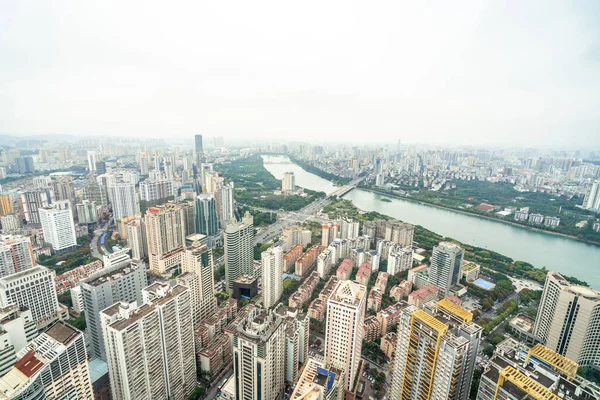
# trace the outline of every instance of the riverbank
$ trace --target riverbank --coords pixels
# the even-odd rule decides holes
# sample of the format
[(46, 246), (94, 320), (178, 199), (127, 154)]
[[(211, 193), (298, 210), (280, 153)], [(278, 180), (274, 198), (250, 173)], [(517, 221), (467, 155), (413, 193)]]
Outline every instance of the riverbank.
[(528, 230), (565, 238), (592, 245), (600, 247), (600, 242), (591, 241), (579, 238), (575, 236), (554, 231), (521, 224), (511, 221), (468, 211), (469, 210), (455, 208), (442, 205), (433, 202), (429, 202), (421, 199), (415, 199), (408, 196), (399, 195), (392, 192), (363, 187), (360, 187), (359, 189), (380, 195), (407, 201), (448, 211), (460, 213), (464, 215), (476, 217)]

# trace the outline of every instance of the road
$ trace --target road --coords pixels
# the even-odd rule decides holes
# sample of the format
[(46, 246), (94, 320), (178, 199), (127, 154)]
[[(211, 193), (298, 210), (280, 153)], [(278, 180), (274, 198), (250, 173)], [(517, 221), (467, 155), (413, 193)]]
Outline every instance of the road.
[(265, 243), (270, 241), (277, 237), (281, 234), (282, 229), (290, 225), (298, 223), (302, 223), (312, 219), (312, 220), (323, 221), (322, 219), (315, 217), (315, 214), (332, 201), (328, 199), (319, 199), (308, 205), (300, 210), (292, 212), (287, 212), (268, 210), (270, 212), (276, 212), (281, 218), (277, 220), (277, 222), (262, 229), (255, 237), (255, 243)]
[(208, 390), (204, 398), (207, 399), (213, 399), (217, 398), (217, 392), (219, 391), (218, 386), (221, 385), (224, 379), (229, 379), (229, 378), (233, 373), (233, 368), (230, 368), (223, 378), (222, 378), (214, 385)]

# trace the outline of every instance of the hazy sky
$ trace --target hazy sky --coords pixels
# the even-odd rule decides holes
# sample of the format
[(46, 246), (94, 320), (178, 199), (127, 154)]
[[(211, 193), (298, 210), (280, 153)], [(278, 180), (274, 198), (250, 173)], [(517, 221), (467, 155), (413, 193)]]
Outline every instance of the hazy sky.
[(566, 145), (578, 144), (600, 146), (600, 1), (446, 1), (236, 1), (32, 1), (0, 1), (0, 132), (11, 134), (50, 133), (147, 136), (221, 135), (227, 138), (252, 135), (312, 140), (402, 140), (406, 142), (440, 142), (487, 144)]

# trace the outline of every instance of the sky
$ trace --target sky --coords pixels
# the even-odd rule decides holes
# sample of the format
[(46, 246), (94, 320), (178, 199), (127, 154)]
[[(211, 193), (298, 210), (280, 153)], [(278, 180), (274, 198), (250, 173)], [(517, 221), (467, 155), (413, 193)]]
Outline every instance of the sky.
[(324, 142), (329, 141), (431, 143), (442, 144), (588, 146), (600, 147), (600, 2), (596, 0), (560, 1), (547, 0), (509, 1), (281, 1), (52, 1), (0, 1), (0, 132), (19, 136), (47, 133), (143, 137), (183, 137), (198, 133), (224, 137), (227, 143), (243, 136)]

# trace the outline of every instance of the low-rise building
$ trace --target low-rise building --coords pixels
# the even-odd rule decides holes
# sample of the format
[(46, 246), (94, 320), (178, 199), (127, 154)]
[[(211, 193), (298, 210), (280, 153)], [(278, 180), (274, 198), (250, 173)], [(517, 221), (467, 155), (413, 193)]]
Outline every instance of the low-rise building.
[(463, 260), (461, 268), (461, 278), (466, 280), (468, 282), (472, 282), (478, 279), (480, 274), (481, 266), (473, 262)]
[(295, 272), (297, 276), (302, 276), (310, 270), (316, 266), (318, 256), (323, 249), (323, 247), (317, 245), (308, 249), (300, 259), (296, 261), (295, 266)]
[(390, 361), (393, 358), (395, 351), (398, 338), (396, 332), (391, 332), (381, 337), (380, 348)]
[(309, 277), (302, 284), (289, 298), (289, 306), (295, 308), (302, 309), (303, 304), (310, 299), (311, 296), (320, 279), (319, 275), (317, 271), (313, 271)]
[(354, 262), (350, 259), (344, 259), (341, 263), (337, 269), (336, 274), (336, 275), (339, 280), (349, 280), (351, 276), (353, 267), (354, 267)]
[(364, 322), (364, 340), (368, 342), (374, 342), (378, 340), (381, 335), (381, 324), (379, 320), (374, 316), (369, 316), (371, 317), (366, 318)]
[(309, 306), (308, 311), (310, 317), (319, 320), (323, 321), (325, 317), (327, 308), (327, 302), (330, 297), (333, 293), (333, 291), (339, 280), (336, 276), (331, 276), (328, 281), (324, 286), (317, 298), (314, 299)]
[(314, 358), (309, 358), (297, 383), (290, 397), (291, 400), (342, 400), (345, 394), (344, 385), (344, 374), (340, 371), (334, 368), (329, 367), (321, 361)]
[(535, 320), (523, 314), (519, 314), (509, 321), (509, 326), (513, 336), (521, 341), (529, 345), (533, 345), (541, 341), (533, 335), (533, 327), (535, 323)]
[(547, 216), (544, 221), (544, 225), (550, 227), (554, 228), (559, 226), (560, 222), (560, 218), (559, 217), (555, 217)]
[(401, 301), (404, 297), (408, 297), (411, 291), (413, 286), (412, 282), (406, 280), (402, 280), (399, 284), (395, 286), (390, 289), (390, 297), (391, 297), (397, 301)]
[(429, 280), (429, 273), (430, 267), (427, 265), (423, 264), (409, 270), (407, 279), (412, 282), (414, 286), (419, 287), (429, 285), (430, 281)]
[(371, 271), (372, 266), (368, 263), (363, 263), (359, 268), (357, 273), (356, 276), (355, 281), (363, 285), (367, 286), (370, 279), (372, 270)]
[(421, 305), (433, 300), (437, 300), (438, 296), (439, 289), (434, 285), (426, 285), (412, 292), (408, 297), (408, 304), (413, 305), (420, 307)]
[(283, 259), (283, 268), (284, 272), (289, 272), (293, 266), (295, 266), (296, 261), (301, 257), (303, 252), (303, 248), (302, 244), (297, 244), (291, 248), (288, 252), (284, 254)]

